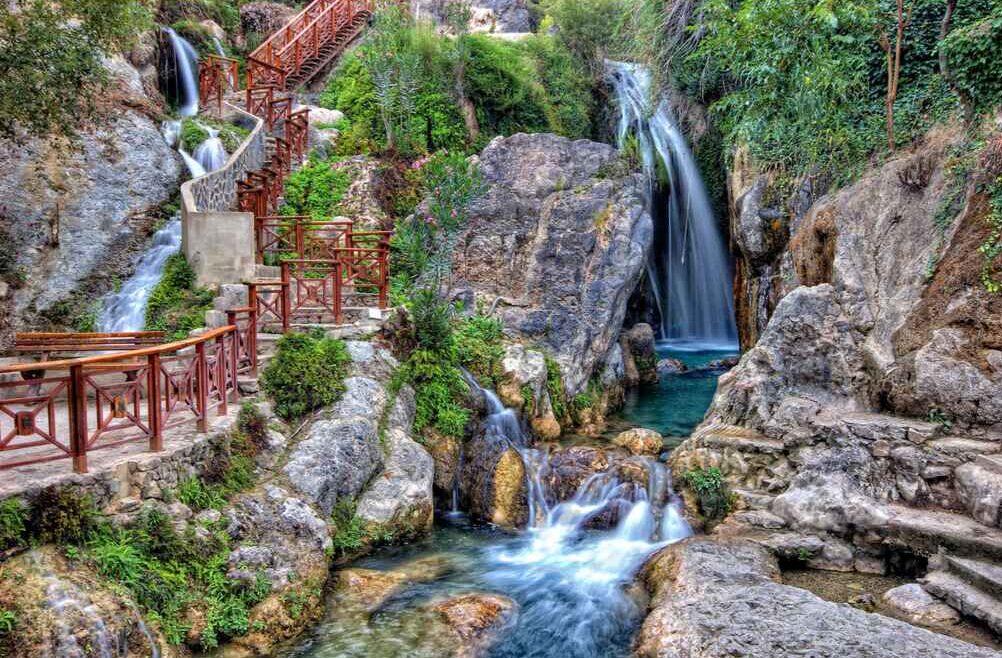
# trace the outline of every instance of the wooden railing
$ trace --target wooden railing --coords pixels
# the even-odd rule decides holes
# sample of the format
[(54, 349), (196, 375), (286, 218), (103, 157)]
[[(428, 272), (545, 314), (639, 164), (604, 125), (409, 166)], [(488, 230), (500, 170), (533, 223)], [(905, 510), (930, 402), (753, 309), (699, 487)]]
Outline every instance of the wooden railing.
[(208, 107), (215, 101), (218, 115), (222, 113), (223, 98), (228, 91), (237, 91), (239, 83), (239, 62), (235, 59), (214, 55), (208, 55), (204, 61), (200, 64), (198, 73), (200, 102), (200, 107)]
[[(255, 325), (256, 317), (254, 309), (235, 309), (231, 314), (232, 324), (186, 340), (110, 354), (73, 359), (25, 363), (0, 367), (0, 373), (21, 373), (22, 380), (0, 382), (0, 454), (16, 451), (20, 454), (12, 461), (0, 462), (0, 469), (70, 458), (76, 473), (88, 472), (88, 452), (146, 439), (151, 451), (163, 450), (163, 430), (193, 420), (199, 431), (207, 431), (210, 412), (226, 415), (228, 399), (238, 398), (237, 376), (241, 370), (256, 371)], [(39, 378), (24, 378), (24, 373), (45, 373)]]
[[(262, 85), (273, 85), (284, 91), (288, 78), (298, 73), (306, 63), (323, 55), (330, 56), (339, 53), (359, 29), (359, 19), (370, 16), (374, 9), (374, 0), (314, 0), (282, 28), (273, 34), (248, 57), (247, 76), (247, 89)], [(337, 52), (333, 53), (324, 52), (326, 48), (338, 42)]]

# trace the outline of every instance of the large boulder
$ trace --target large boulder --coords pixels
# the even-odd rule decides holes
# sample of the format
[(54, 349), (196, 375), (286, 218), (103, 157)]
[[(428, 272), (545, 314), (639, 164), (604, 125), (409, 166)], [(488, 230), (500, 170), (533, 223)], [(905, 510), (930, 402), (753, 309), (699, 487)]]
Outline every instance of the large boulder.
[[(44, 138), (22, 136), (18, 140), (0, 141), (0, 250), (8, 253), (0, 272), (11, 306), (0, 314), (19, 323), (18, 330), (52, 327), (75, 327), (80, 317), (117, 281), (131, 274), (136, 256), (145, 249), (160, 207), (176, 192), (183, 171), (178, 156), (165, 142), (154, 117), (159, 101), (147, 96), (138, 72), (121, 58), (106, 60), (115, 93), (105, 100), (108, 115), (93, 126), (81, 130), (76, 139), (55, 136)], [(0, 335), (0, 350), (5, 346)]]
[(740, 655), (746, 658), (771, 658), (804, 654), (817, 658), (990, 658), (998, 652), (934, 633), (885, 616), (866, 613), (851, 607), (824, 601), (806, 590), (780, 584), (778, 564), (766, 549), (745, 541), (722, 541), (704, 538), (687, 540), (664, 549), (650, 560), (642, 577), (652, 598), (652, 607), (638, 635), (634, 654), (640, 658), (713, 658)]
[(519, 453), (506, 438), (485, 432), (468, 442), (464, 449), (464, 458), (460, 482), (463, 507), (476, 517), (506, 528), (517, 528), (525, 525), (528, 520), (528, 504), (524, 463)]
[(642, 177), (632, 174), (614, 147), (584, 140), (574, 141), (550, 134), (520, 134), (493, 140), (478, 159), (488, 189), (474, 204), (467, 228), (456, 243), (454, 261), (456, 295), (483, 300), (488, 306), (494, 305), (508, 332), (545, 349), (560, 364), (568, 394), (580, 392), (593, 374), (599, 374), (622, 325), (628, 301), (642, 275), (653, 238), (652, 220), (646, 210)]

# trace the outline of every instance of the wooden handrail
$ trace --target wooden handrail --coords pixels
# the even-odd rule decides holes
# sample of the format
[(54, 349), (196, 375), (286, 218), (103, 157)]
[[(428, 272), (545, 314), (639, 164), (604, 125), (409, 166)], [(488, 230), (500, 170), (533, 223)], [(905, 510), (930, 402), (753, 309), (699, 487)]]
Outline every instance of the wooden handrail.
[(107, 363), (122, 360), (176, 351), (223, 336), (235, 330), (234, 326), (228, 325), (207, 332), (199, 336), (161, 345), (105, 355), (99, 355), (74, 359), (69, 359), (0, 366), (0, 374), (7, 373), (16, 373), (34, 370), (45, 370), (66, 369), (75, 366), (83, 366), (101, 363)]

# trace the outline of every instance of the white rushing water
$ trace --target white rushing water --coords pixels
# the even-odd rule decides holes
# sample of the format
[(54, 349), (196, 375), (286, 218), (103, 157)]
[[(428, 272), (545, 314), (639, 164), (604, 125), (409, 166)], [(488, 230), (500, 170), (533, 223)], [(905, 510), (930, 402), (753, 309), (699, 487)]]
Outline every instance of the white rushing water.
[(139, 259), (135, 272), (121, 287), (118, 291), (111, 293), (105, 298), (99, 324), (100, 332), (121, 332), (142, 331), (145, 325), (146, 308), (151, 292), (161, 278), (167, 259), (181, 249), (181, 220), (176, 218), (154, 234), (152, 246)]
[[(660, 337), (680, 349), (733, 348), (737, 345), (730, 261), (697, 165), (668, 105), (664, 100), (652, 101), (651, 76), (645, 68), (636, 64), (608, 62), (610, 76), (619, 108), (618, 140), (621, 148), (625, 148), (631, 138), (635, 138), (646, 177), (650, 184), (649, 197), (652, 217), (664, 225), (656, 230), (656, 245), (648, 270), (661, 318)], [(659, 170), (668, 178), (663, 188), (659, 183)]]
[(219, 136), (219, 131), (209, 126), (198, 124), (210, 135), (196, 149), (194, 155), (194, 159), (203, 170), (203, 172), (210, 172), (221, 168), (226, 162), (228, 155), (222, 142)]
[(163, 27), (164, 31), (167, 35), (173, 55), (175, 88), (172, 90), (177, 103), (180, 115), (184, 117), (195, 116), (198, 112), (199, 91), (198, 86), (198, 56), (193, 46), (170, 27)]
[[(521, 603), (517, 627), (490, 656), (551, 656), (593, 658), (619, 655), (642, 612), (624, 590), (644, 561), (659, 548), (692, 535), (692, 529), (682, 516), (680, 502), (671, 489), (670, 476), (664, 465), (649, 458), (631, 458), (648, 473), (646, 487), (618, 479), (614, 468), (589, 476), (569, 500), (556, 502), (546, 487), (549, 464), (547, 451), (530, 447), (515, 411), (505, 408), (494, 392), (470, 383), (484, 396), (488, 407), (486, 432), (506, 438), (521, 456), (526, 467), (530, 526), (519, 540), (495, 546), (488, 551), (484, 581), (495, 591), (504, 592)], [(616, 525), (608, 530), (589, 529), (589, 523), (601, 515), (608, 515)]]

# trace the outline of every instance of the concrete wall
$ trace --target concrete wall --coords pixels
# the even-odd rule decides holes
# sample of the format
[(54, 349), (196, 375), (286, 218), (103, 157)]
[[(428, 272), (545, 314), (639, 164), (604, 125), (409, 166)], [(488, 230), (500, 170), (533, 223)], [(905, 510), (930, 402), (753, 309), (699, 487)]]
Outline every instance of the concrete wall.
[(182, 250), (195, 272), (199, 285), (213, 287), (229, 283), (238, 283), (254, 277), (255, 255), (254, 223), (252, 214), (232, 211), (237, 202), (236, 182), (244, 178), (247, 172), (261, 168), (265, 162), (267, 145), (264, 121), (229, 103), (224, 103), (225, 118), (254, 125), (251, 134), (231, 156), (222, 168), (181, 185)]

